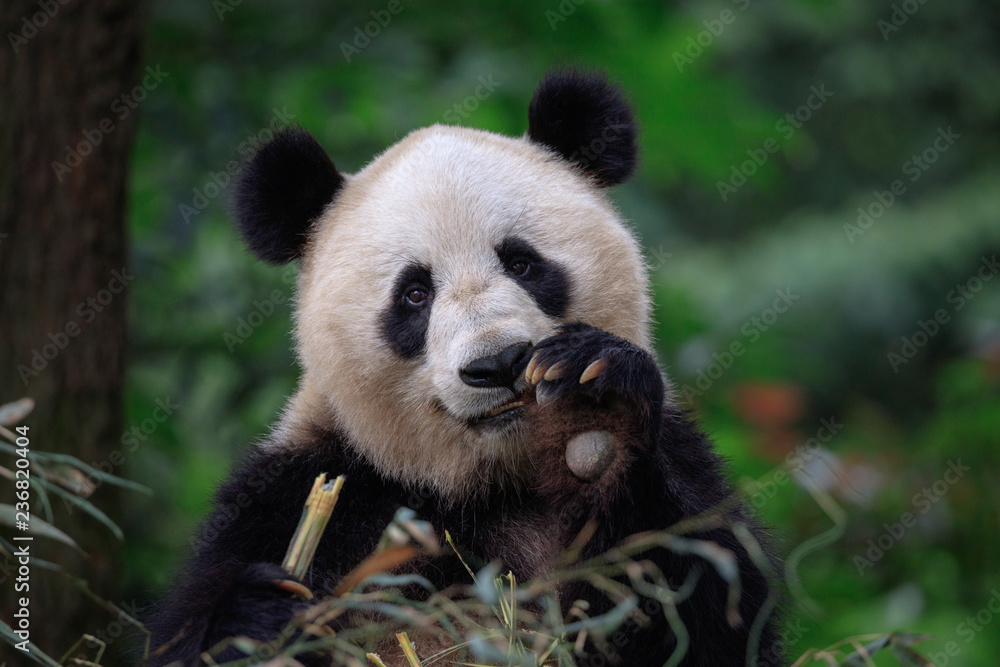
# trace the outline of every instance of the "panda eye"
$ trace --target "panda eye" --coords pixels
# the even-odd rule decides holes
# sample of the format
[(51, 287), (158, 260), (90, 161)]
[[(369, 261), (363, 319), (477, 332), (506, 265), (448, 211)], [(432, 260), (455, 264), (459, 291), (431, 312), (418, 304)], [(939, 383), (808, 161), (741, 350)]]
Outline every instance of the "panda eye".
[(404, 299), (408, 305), (418, 307), (424, 305), (427, 301), (429, 297), (428, 290), (422, 287), (416, 286), (414, 287), (408, 288), (404, 295)]
[(520, 258), (515, 260), (510, 264), (509, 269), (514, 275), (520, 278), (526, 277), (530, 271), (531, 265), (530, 261), (526, 259)]

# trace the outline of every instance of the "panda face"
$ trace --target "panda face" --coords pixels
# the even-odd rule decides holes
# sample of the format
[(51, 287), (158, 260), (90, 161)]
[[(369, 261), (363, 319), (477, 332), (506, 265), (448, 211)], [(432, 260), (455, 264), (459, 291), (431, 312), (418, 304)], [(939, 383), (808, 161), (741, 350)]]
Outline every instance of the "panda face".
[(451, 126), (436, 126), (411, 133), (354, 176), (340, 173), (315, 138), (300, 129), (286, 130), (257, 149), (242, 171), (235, 188), (235, 215), (245, 242), (262, 259), (274, 263), (301, 261), (295, 305), (295, 343), (304, 374), (271, 440), (275, 447), (310, 441), (300, 429), (312, 425), (338, 431), (388, 478), (435, 488), (443, 497), (457, 499), (488, 487), (487, 482), (530, 474), (527, 455), (532, 445), (520, 416), (528, 389), (522, 375), (531, 347), (567, 323), (584, 322), (648, 349), (650, 299), (639, 246), (608, 201), (602, 188), (625, 181), (636, 165), (636, 130), (630, 107), (618, 89), (599, 74), (564, 70), (543, 78), (528, 108), (528, 132), (519, 139)]
[(355, 444), (388, 475), (430, 485), (459, 496), (484, 477), (524, 474), (527, 446), (518, 406), (527, 386), (521, 374), (530, 347), (568, 322), (583, 321), (648, 348), (649, 309), (645, 272), (637, 244), (594, 182), (532, 141), (461, 128), (437, 126), (413, 133), (345, 183), (339, 195), (318, 222), (302, 259), (296, 318), (297, 349), (304, 372), (300, 403), (307, 400), (309, 412), (329, 411)]

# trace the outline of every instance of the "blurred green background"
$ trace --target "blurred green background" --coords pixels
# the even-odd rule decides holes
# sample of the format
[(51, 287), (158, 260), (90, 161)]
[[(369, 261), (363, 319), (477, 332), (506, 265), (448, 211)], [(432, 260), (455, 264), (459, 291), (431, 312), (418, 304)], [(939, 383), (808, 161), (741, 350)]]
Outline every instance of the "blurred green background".
[[(212, 493), (235, 457), (266, 429), (295, 387), (297, 374), (288, 331), (294, 269), (258, 265), (242, 248), (227, 218), (227, 168), (265, 128), (292, 121), (314, 133), (343, 171), (354, 171), (411, 130), (437, 122), (454, 122), (507, 134), (522, 134), (533, 87), (548, 68), (567, 64), (605, 69), (628, 91), (641, 123), (642, 162), (636, 178), (610, 193), (647, 247), (657, 306), (657, 336), (662, 365), (733, 464), (733, 474), (799, 565), (795, 573), (820, 615), (795, 610), (790, 655), (861, 633), (906, 629), (935, 634), (922, 648), (940, 664), (996, 665), (1000, 582), (1000, 281), (991, 262), (1000, 248), (1000, 17), (994, 4), (960, 0), (917, 2), (727, 0), (679, 4), (556, 0), (458, 4), (401, 1), (401, 10), (366, 43), (359, 35), (390, 3), (182, 1), (156, 3), (148, 20), (146, 61), (170, 74), (143, 102), (132, 175), (129, 223), (136, 280), (130, 296), (131, 339), (126, 424), (139, 429), (118, 472), (154, 488), (156, 497), (132, 496), (125, 524), (128, 598), (148, 603), (166, 586)], [(177, 405), (162, 424), (150, 420), (159, 400)], [(818, 453), (808, 438), (827, 439)], [(788, 454), (809, 443), (806, 457)]]

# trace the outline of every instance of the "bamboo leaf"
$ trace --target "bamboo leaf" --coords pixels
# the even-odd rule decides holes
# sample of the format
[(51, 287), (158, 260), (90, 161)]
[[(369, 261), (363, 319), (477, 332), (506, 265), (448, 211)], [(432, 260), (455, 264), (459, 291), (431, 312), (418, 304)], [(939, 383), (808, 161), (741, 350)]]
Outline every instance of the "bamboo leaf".
[(918, 643), (929, 641), (933, 639), (933, 635), (922, 633), (893, 633), (893, 643), (897, 643), (906, 646), (911, 646)]
[(843, 663), (844, 667), (863, 667), (870, 663), (870, 657), (887, 646), (890, 642), (893, 636), (887, 634), (876, 639), (863, 646), (863, 651), (855, 651), (849, 655), (845, 659)]
[[(51, 524), (38, 517), (32, 515), (28, 523), (29, 528), (26, 532), (30, 534), (57, 540), (74, 548), (82, 553), (83, 551), (72, 538), (62, 531)], [(5, 504), (0, 504), (0, 524), (15, 528), (17, 523), (16, 516), (17, 511), (13, 505)]]
[(929, 660), (910, 647), (901, 643), (893, 642), (892, 647), (894, 656), (903, 667), (934, 667), (934, 663)]
[(29, 398), (23, 398), (16, 401), (0, 405), (0, 425), (5, 426), (10, 426), (21, 422), (33, 409), (35, 405), (34, 401)]
[(121, 530), (104, 512), (88, 501), (83, 499), (55, 484), (44, 482), (42, 483), (46, 489), (61, 496), (71, 504), (76, 505), (106, 526), (115, 536), (120, 541), (124, 541), (124, 536)]
[[(38, 664), (46, 665), (48, 667), (61, 667), (59, 662), (49, 656), (40, 649), (35, 644), (28, 642), (29, 652), (18, 651)], [(6, 642), (13, 646), (21, 642), (20, 638), (16, 635), (12, 627), (2, 620), (0, 620), (0, 637)]]
[(87, 464), (75, 457), (67, 454), (52, 452), (44, 452), (43, 454), (46, 459), (72, 466), (98, 479), (102, 482), (128, 489), (152, 496), (154, 492), (150, 488), (135, 482), (103, 471)]

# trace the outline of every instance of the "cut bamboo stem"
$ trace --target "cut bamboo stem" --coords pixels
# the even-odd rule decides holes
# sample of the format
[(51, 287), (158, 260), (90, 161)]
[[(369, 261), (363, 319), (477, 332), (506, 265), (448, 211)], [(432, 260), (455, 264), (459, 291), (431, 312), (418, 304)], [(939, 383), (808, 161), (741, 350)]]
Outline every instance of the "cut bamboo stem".
[(298, 580), (302, 580), (310, 566), (323, 533), (338, 499), (345, 480), (342, 475), (330, 482), (326, 482), (326, 473), (322, 473), (315, 480), (304, 506), (300, 520), (289, 546), (282, 564), (283, 568)]
[(406, 632), (396, 634), (397, 640), (403, 651), (405, 657), (411, 667), (421, 667), (421, 662), (414, 649), (413, 645)]

